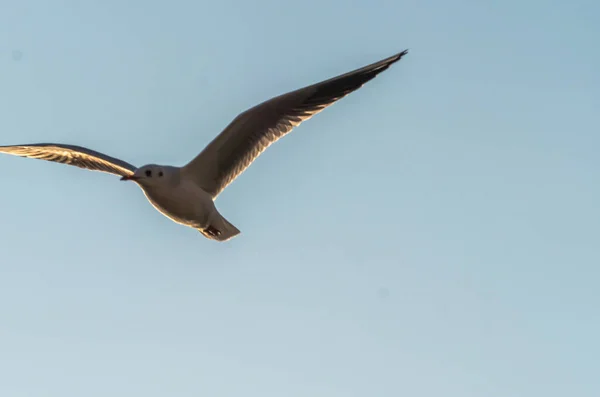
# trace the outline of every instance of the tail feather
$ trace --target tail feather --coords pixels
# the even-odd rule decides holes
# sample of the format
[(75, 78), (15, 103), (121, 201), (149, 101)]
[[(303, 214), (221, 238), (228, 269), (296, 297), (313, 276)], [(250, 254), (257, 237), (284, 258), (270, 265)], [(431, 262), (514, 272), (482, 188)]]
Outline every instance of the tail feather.
[(240, 230), (219, 214), (210, 224), (207, 228), (202, 229), (198, 229), (206, 238), (217, 241), (222, 242), (226, 241), (240, 234)]

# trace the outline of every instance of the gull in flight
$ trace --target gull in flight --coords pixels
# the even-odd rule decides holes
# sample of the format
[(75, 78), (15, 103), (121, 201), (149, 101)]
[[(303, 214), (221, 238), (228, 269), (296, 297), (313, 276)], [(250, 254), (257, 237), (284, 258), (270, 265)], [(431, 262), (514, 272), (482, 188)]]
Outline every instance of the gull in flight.
[(272, 98), (241, 113), (193, 159), (182, 167), (149, 164), (138, 168), (126, 162), (80, 146), (50, 143), (22, 145), (0, 146), (0, 152), (18, 156), (45, 160), (118, 175), (124, 181), (133, 181), (140, 187), (151, 204), (161, 213), (175, 222), (196, 229), (209, 239), (220, 241), (226, 241), (239, 234), (239, 230), (219, 213), (213, 202), (221, 192), (243, 172), (268, 147), (302, 123), (332, 104), (359, 88), (398, 61), (406, 54), (406, 50), (395, 55), (351, 72)]

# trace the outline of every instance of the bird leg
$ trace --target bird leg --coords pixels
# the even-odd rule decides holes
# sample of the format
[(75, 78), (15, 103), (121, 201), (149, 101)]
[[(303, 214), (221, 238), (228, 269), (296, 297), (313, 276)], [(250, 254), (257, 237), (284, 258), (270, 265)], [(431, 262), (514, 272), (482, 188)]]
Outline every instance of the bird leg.
[(216, 238), (217, 237), (221, 234), (221, 231), (220, 231), (211, 225), (210, 225), (203, 230), (209, 235)]

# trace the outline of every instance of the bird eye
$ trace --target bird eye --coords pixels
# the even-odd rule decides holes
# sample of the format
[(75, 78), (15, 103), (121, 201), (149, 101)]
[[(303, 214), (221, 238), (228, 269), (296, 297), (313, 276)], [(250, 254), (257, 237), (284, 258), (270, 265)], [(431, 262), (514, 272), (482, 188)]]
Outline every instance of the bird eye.
[(152, 173), (151, 170), (147, 170), (146, 169), (145, 174), (147, 177), (151, 177)]
[(163, 172), (161, 171), (159, 171), (158, 176), (161, 177), (163, 176)]

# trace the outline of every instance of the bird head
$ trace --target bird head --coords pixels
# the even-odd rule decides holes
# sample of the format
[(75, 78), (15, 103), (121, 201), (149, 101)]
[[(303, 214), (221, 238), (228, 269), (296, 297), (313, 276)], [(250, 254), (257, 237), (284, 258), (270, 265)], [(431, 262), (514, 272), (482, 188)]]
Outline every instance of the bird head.
[(163, 166), (152, 164), (146, 165), (135, 170), (133, 174), (124, 176), (120, 179), (123, 181), (133, 181), (143, 186), (157, 186), (169, 184), (173, 182), (178, 174), (175, 167)]

